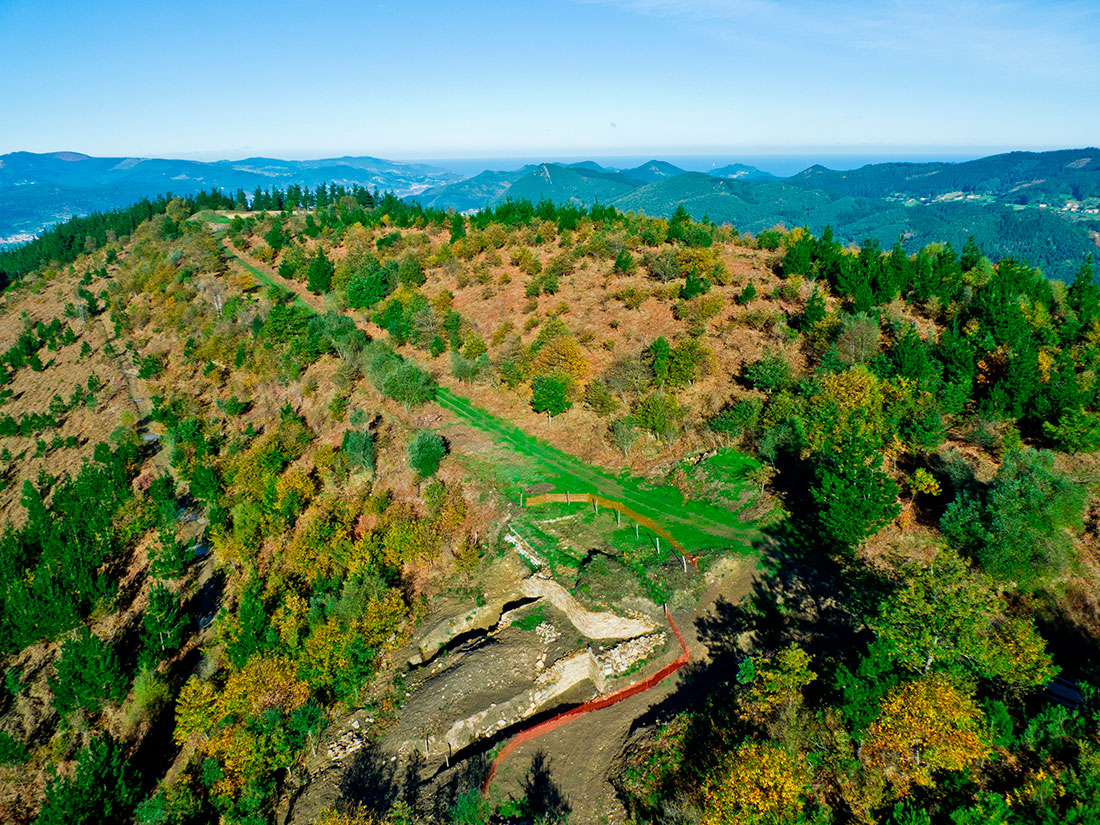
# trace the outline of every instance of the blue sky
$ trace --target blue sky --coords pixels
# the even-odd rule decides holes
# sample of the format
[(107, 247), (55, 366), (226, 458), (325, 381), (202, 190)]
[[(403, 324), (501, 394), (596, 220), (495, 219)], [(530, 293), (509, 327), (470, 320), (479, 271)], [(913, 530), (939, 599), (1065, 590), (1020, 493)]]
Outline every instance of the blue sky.
[(484, 156), (751, 154), (981, 154), (996, 150), (1073, 147), (1100, 144), (1100, 1), (1032, 2), (769, 0), (611, 0), (377, 3), (373, 2), (89, 2), (0, 0), (0, 152), (72, 149), (92, 154), (221, 158), (260, 154), (296, 158), (354, 154), (401, 158)]

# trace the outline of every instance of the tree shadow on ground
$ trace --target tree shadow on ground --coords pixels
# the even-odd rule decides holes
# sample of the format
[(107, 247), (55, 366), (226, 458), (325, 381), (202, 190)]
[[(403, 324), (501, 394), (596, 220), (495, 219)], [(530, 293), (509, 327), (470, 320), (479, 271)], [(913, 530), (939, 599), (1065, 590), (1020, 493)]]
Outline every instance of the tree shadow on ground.
[(451, 810), (462, 796), (474, 790), (479, 793), (491, 767), (491, 759), (489, 753), (481, 752), (455, 763), (440, 774), (430, 783), (424, 783), (416, 803), (412, 803), (417, 810), (432, 817), (437, 821), (449, 821)]
[(342, 801), (353, 806), (361, 806), (371, 813), (385, 814), (401, 794), (403, 784), (398, 781), (398, 763), (374, 744), (357, 752), (353, 758), (352, 762), (340, 780), (340, 793)]
[(420, 750), (416, 750), (403, 760), (394, 758), (375, 744), (356, 753), (340, 781), (340, 807), (363, 809), (372, 814), (383, 817), (399, 800), (422, 816), (435, 821), (449, 821), (450, 813), (459, 798), (471, 791), (480, 789), (490, 769), (491, 759), (487, 753), (478, 753), (435, 772)]
[(550, 767), (550, 760), (541, 749), (535, 753), (522, 785), (523, 797), (523, 806), (525, 815), (536, 822), (564, 822), (571, 811), (571, 806), (559, 787), (552, 777)]
[[(226, 577), (223, 571), (214, 571), (203, 584), (182, 606), (184, 611), (198, 622), (200, 628), (205, 628), (211, 623), (220, 608), (226, 587)], [(211, 558), (203, 563), (213, 563)]]
[(862, 635), (862, 617), (872, 612), (887, 590), (885, 583), (864, 565), (847, 559), (838, 559), (820, 552), (798, 527), (786, 524), (768, 531), (756, 548), (761, 560), (761, 571), (750, 594), (737, 604), (720, 599), (710, 612), (696, 621), (696, 633), (707, 648), (709, 662), (703, 665), (712, 681), (716, 676), (735, 675), (745, 650), (768, 654), (793, 642), (801, 646), (816, 659), (847, 654)]

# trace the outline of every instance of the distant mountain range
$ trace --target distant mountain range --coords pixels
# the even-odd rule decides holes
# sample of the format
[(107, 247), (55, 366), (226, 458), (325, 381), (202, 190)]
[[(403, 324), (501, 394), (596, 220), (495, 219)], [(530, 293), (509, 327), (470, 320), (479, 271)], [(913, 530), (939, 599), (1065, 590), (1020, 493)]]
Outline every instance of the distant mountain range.
[(436, 167), (365, 157), (347, 157), (300, 161), (259, 158), (212, 162), (148, 158), (99, 158), (72, 152), (41, 154), (18, 152), (0, 156), (0, 245), (8, 238), (28, 239), (54, 223), (75, 215), (125, 206), (141, 198), (167, 193), (185, 195), (208, 189), (253, 191), (257, 186), (285, 188), (293, 184), (314, 187), (321, 183), (356, 184), (405, 196), (417, 194), (425, 189), (461, 180), (462, 176)]
[(901, 237), (910, 251), (933, 241), (949, 242), (959, 249), (972, 234), (986, 253), (996, 258), (1015, 256), (1042, 267), (1052, 277), (1071, 278), (1089, 252), (1100, 252), (1100, 148), (1035, 153), (1015, 152), (959, 163), (881, 163), (841, 172), (816, 165), (784, 179), (744, 164), (733, 164), (705, 172), (688, 172), (657, 159), (631, 169), (609, 169), (592, 162), (568, 165), (542, 164), (506, 172), (484, 172), (472, 179), (430, 188), (416, 197), (427, 205), (469, 211), (511, 199), (610, 204), (621, 210), (668, 217), (682, 203), (694, 218), (732, 224), (741, 231), (754, 233), (777, 226), (805, 226), (816, 233), (830, 225), (839, 239), (854, 244), (870, 238), (890, 247)]
[(932, 241), (947, 241), (959, 248), (973, 234), (988, 255), (1021, 257), (1059, 278), (1071, 278), (1086, 255), (1100, 243), (1100, 148), (1038, 152), (1013, 152), (960, 163), (877, 163), (842, 172), (815, 165), (785, 179), (739, 162), (698, 173), (656, 159), (629, 169), (607, 168), (595, 162), (530, 164), (514, 170), (486, 170), (470, 178), (431, 166), (361, 156), (295, 162), (260, 157), (211, 163), (167, 159), (95, 158), (75, 153), (0, 155), (0, 242), (28, 239), (46, 227), (72, 215), (125, 205), (139, 198), (169, 191), (180, 195), (211, 188), (233, 191), (335, 182), (391, 191), (429, 206), (469, 212), (510, 199), (549, 200), (591, 205), (597, 202), (656, 216), (669, 216), (681, 203), (695, 217), (730, 223), (743, 232), (758, 232), (777, 225), (806, 226), (816, 234), (829, 224), (841, 241), (858, 243), (869, 237), (889, 247), (902, 237), (910, 250)]

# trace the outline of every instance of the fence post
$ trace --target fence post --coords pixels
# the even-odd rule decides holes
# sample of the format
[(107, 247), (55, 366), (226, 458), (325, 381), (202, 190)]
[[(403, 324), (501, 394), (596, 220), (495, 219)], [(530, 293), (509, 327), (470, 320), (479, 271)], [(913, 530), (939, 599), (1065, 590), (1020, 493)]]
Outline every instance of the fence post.
[(566, 493), (566, 502), (567, 504), (571, 503), (570, 500), (570, 494), (567, 490)]
[(639, 526), (636, 521), (635, 526), (636, 539), (640, 538), (639, 530)]
[(594, 511), (596, 515), (598, 515), (599, 509), (598, 500), (595, 498), (592, 499), (594, 506)]
[(621, 524), (621, 511), (617, 510), (616, 511), (616, 517), (617, 527), (622, 525)]

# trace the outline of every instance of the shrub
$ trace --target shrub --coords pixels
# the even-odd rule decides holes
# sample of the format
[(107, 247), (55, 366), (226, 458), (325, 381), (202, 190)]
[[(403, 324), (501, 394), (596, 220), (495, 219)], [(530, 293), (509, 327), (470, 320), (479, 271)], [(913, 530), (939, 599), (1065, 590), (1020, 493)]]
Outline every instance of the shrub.
[(383, 394), (408, 406), (420, 404), (430, 400), (434, 397), (436, 387), (434, 379), (427, 373), (412, 364), (402, 363), (392, 369), (382, 378), (380, 388)]
[(375, 452), (373, 435), (368, 431), (346, 430), (341, 445), (341, 451), (345, 456), (352, 467), (357, 469), (372, 470), (374, 466)]
[(409, 464), (418, 474), (422, 478), (427, 478), (435, 474), (442, 459), (446, 453), (446, 444), (443, 438), (435, 432), (425, 430), (417, 433), (409, 442), (407, 448)]
[(674, 396), (660, 392), (654, 392), (636, 404), (631, 417), (639, 427), (666, 441), (672, 441), (678, 432), (683, 413)]
[(743, 432), (754, 428), (759, 417), (761, 404), (755, 399), (744, 399), (724, 408), (707, 422), (707, 426), (713, 431), (736, 438)]
[(0, 764), (22, 764), (28, 759), (28, 752), (26, 746), (6, 732), (0, 730)]
[(791, 368), (783, 354), (779, 352), (771, 352), (752, 364), (747, 366), (744, 371), (744, 377), (752, 387), (767, 392), (776, 392), (790, 385), (791, 381)]
[(158, 377), (163, 373), (164, 369), (163, 358), (151, 354), (144, 357), (140, 360), (138, 374), (140, 379), (150, 379)]
[(574, 261), (570, 254), (563, 252), (551, 258), (546, 267), (546, 277), (553, 279), (555, 286), (555, 292), (557, 281), (561, 278), (568, 277), (574, 273)]
[(637, 432), (634, 419), (630, 416), (622, 416), (613, 422), (609, 432), (609, 439), (612, 445), (627, 455), (637, 438)]
[(611, 414), (619, 406), (618, 402), (612, 394), (606, 382), (599, 380), (594, 380), (588, 386), (585, 392), (584, 399), (585, 406), (593, 410), (599, 417), (605, 417)]
[(170, 700), (171, 696), (168, 686), (159, 679), (155, 671), (150, 669), (146, 669), (139, 672), (134, 681), (132, 699), (126, 708), (126, 725), (131, 730), (135, 730), (142, 721), (151, 717)]
[(638, 266), (634, 256), (625, 248), (620, 250), (615, 259), (613, 270), (618, 273), (625, 275), (630, 275), (635, 273)]
[(711, 284), (709, 280), (704, 277), (699, 277), (694, 268), (688, 274), (684, 285), (680, 290), (679, 297), (685, 301), (708, 292), (711, 288)]

